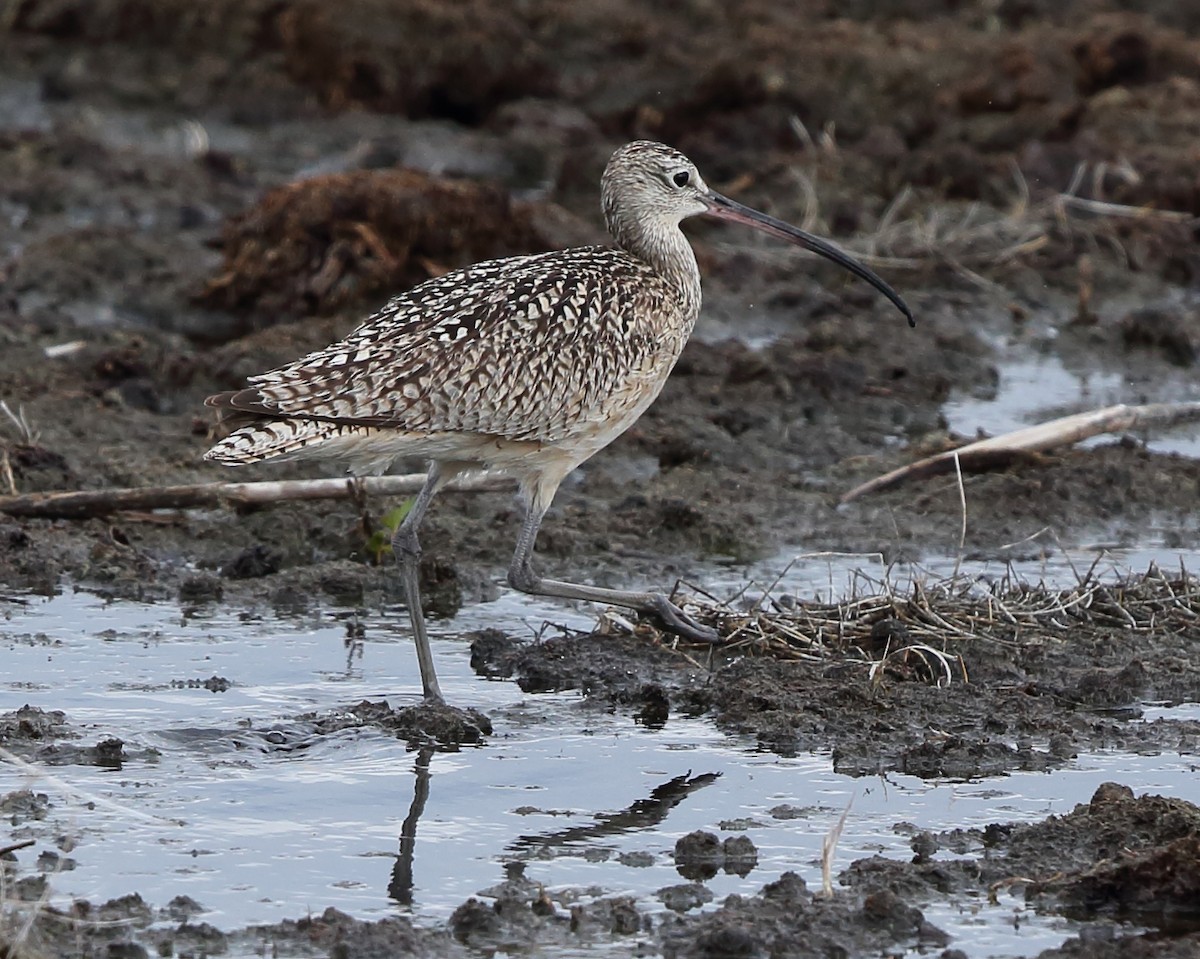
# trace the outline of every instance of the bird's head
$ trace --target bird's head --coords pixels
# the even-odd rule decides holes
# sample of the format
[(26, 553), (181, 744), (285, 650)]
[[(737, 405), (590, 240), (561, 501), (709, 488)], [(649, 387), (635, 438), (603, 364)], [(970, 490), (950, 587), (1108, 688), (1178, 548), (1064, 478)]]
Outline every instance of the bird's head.
[(680, 152), (663, 144), (651, 141), (635, 141), (618, 149), (611, 158), (602, 176), (602, 203), (611, 224), (613, 217), (632, 217), (640, 220), (663, 219), (676, 224), (687, 217), (705, 213), (708, 209), (707, 197), (711, 193), (693, 162)]
[(620, 243), (666, 225), (674, 226), (687, 217), (705, 215), (744, 224), (800, 246), (836, 263), (875, 287), (907, 317), (910, 325), (916, 325), (911, 309), (891, 286), (861, 262), (830, 243), (790, 224), (743, 205), (709, 188), (693, 162), (677, 150), (654, 141), (634, 141), (618, 149), (611, 157), (602, 177), (602, 204), (609, 228)]

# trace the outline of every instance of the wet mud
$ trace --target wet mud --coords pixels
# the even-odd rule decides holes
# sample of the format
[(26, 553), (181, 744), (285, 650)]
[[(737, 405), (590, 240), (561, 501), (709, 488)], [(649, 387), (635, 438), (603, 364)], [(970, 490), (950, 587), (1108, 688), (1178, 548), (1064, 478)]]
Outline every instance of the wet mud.
[[(1137, 435), (1011, 461), (974, 476), (931, 480), (838, 505), (856, 484), (952, 444), (946, 401), (995, 397), (1013, 355), (1054, 356), (1083, 377), (1119, 371), (1134, 396), (1195, 378), (1199, 354), (1196, 131), (1200, 126), (1200, 18), (1186, 4), (1103, 1), (948, 4), (930, 1), (690, 4), (684, 16), (639, 3), (464, 3), (286, 0), (235, 2), (22, 0), (0, 15), (0, 401), (0, 494), (313, 476), (289, 464), (228, 472), (199, 459), (218, 429), (201, 401), (349, 331), (389, 293), (473, 260), (602, 240), (597, 177), (612, 149), (633, 137), (662, 138), (690, 154), (717, 189), (848, 244), (899, 288), (920, 318), (911, 331), (884, 301), (825, 266), (721, 226), (688, 224), (705, 280), (705, 315), (660, 398), (642, 420), (565, 484), (537, 541), (537, 561), (545, 574), (610, 586), (665, 587), (792, 549), (882, 554), (887, 563), (956, 555), (1005, 563), (1095, 543), (1200, 549), (1200, 468), (1194, 458), (1156, 451)], [(203, 904), (139, 894), (64, 910), (42, 905), (15, 955), (217, 954), (272, 950), (281, 955), (472, 955), (609, 945), (667, 956), (955, 954), (955, 944), (922, 913), (946, 896), (1020, 895), (1045, 913), (1081, 920), (1081, 932), (1043, 956), (1181, 957), (1197, 955), (1197, 807), (1111, 785), (1066, 817), (913, 838), (915, 860), (859, 859), (821, 895), (819, 873), (787, 874), (755, 894), (714, 903), (704, 881), (717, 871), (754, 868), (754, 843), (700, 834), (676, 850), (681, 883), (658, 892), (665, 912), (628, 898), (548, 893), (518, 871), (429, 929), (401, 917), (364, 922), (330, 908), (274, 926), (222, 931), (203, 923)], [(1140, 620), (1128, 631), (1081, 619), (1058, 631), (955, 637), (951, 681), (890, 622), (875, 623), (875, 641), (833, 647), (812, 658), (677, 647), (650, 624), (584, 634), (552, 629), (534, 642), (488, 629), (470, 638), (475, 672), (535, 693), (578, 689), (590, 708), (624, 712), (651, 729), (696, 714), (780, 757), (827, 749), (844, 774), (969, 779), (1065, 767), (1080, 751), (1197, 751), (1200, 722), (1141, 718), (1142, 704), (1200, 701), (1199, 629)], [(73, 585), (111, 596), (177, 602), (185, 609), (351, 610), (394, 602), (396, 585), (379, 537), (393, 503), (368, 499), (241, 510), (127, 511), (78, 520), (0, 517), (0, 603)], [(509, 493), (444, 493), (423, 528), (425, 604), (436, 617), (497, 598), (521, 517)], [(365, 702), (336, 713), (283, 716), (261, 748), (298, 748), (353, 723), (383, 729), (414, 749), (487, 747), (491, 723), (480, 712)], [(28, 762), (119, 767), (153, 759), (90, 733), (31, 689), (28, 709), (0, 717), (0, 746)], [(19, 848), (1, 860), (8, 900), (37, 903), (71, 849), (44, 861)], [(45, 810), (46, 796), (26, 789), (0, 799), (13, 827)], [(684, 781), (632, 814), (665, 814)], [(216, 691), (225, 679), (184, 677)]]

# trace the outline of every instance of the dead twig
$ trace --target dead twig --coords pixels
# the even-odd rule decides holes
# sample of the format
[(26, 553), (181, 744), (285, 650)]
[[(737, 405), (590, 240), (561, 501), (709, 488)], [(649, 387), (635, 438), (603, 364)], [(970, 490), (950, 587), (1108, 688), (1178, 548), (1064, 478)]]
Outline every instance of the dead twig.
[[(13, 516), (71, 519), (85, 519), (126, 510), (210, 508), (225, 506), (240, 507), (319, 499), (353, 499), (364, 494), (385, 496), (416, 494), (426, 480), (424, 474), (405, 474), (396, 476), (232, 483), (213, 483), (41, 493), (0, 496), (0, 512)], [(460, 479), (449, 484), (448, 489), (466, 492), (512, 489), (513, 482), (505, 478), (485, 475)]]
[(0, 847), (0, 856), (4, 856), (19, 850), (25, 848), (35, 845), (37, 840), (32, 838)]
[(15, 414), (5, 401), (0, 400), (0, 410), (8, 419), (16, 430), (20, 444), (33, 446), (37, 444), (40, 437), (40, 431), (33, 427), (27, 417), (23, 407), (19, 405)]

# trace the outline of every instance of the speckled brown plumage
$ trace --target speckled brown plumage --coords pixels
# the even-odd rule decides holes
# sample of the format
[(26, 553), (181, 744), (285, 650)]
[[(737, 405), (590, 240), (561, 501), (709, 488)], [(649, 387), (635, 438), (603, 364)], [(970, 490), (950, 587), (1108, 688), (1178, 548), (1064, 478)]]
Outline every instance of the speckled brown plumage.
[[(695, 318), (682, 317), (680, 297), (642, 261), (620, 250), (591, 248), (487, 262), (431, 280), (396, 298), (345, 339), (272, 372), (253, 377), (250, 388), (213, 398), (212, 403), (267, 418), (267, 423), (242, 428), (207, 454), (220, 462), (241, 463), (296, 450), (282, 446), (337, 435), (333, 427), (385, 429), (404, 433), (410, 446), (421, 445), (413, 434), (468, 432), (541, 443), (568, 443), (590, 424), (617, 415), (656, 375), (668, 373)], [(677, 318), (677, 328), (662, 334), (662, 318)], [(278, 436), (272, 420), (285, 420), (289, 431)]]
[[(233, 466), (275, 456), (343, 457), (355, 472), (380, 472), (399, 454), (417, 455), (445, 447), (449, 434), (462, 434), (472, 456), (479, 437), (554, 445), (578, 443), (593, 453), (596, 440), (617, 435), (660, 389), (690, 333), (699, 310), (699, 276), (689, 247), (682, 271), (661, 272), (645, 258), (621, 248), (590, 247), (484, 262), (428, 281), (396, 297), (344, 339), (278, 369), (250, 378), (250, 388), (209, 398), (208, 403), (262, 419), (239, 429), (208, 451), (207, 458)], [(622, 205), (605, 191), (605, 204), (614, 233), (621, 228)], [(681, 155), (658, 146), (660, 156), (672, 163), (689, 163)]]

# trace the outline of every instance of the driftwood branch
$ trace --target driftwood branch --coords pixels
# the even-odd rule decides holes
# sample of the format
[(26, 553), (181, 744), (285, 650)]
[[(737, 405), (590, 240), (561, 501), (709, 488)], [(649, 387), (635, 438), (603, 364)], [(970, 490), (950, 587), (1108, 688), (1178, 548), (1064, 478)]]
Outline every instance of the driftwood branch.
[[(288, 501), (354, 498), (364, 495), (396, 495), (415, 494), (425, 481), (424, 473), (376, 477), (230, 483), (209, 483), (168, 486), (39, 493), (0, 496), (0, 511), (11, 516), (84, 519), (123, 510), (182, 509), (208, 507), (265, 505)], [(447, 489), (463, 491), (511, 490), (513, 482), (508, 478), (483, 475), (458, 479), (448, 484)]]
[[(0, 513), (23, 517), (84, 519), (124, 510), (184, 509), (267, 505), (281, 502), (323, 499), (350, 499), (367, 495), (415, 495), (425, 480), (424, 473), (380, 477), (200, 484), (37, 493), (0, 496)], [(979, 472), (1033, 454), (1106, 433), (1155, 427), (1160, 428), (1200, 419), (1200, 402), (1119, 406), (1060, 418), (1037, 426), (982, 440), (914, 462), (871, 480), (842, 495), (843, 503), (914, 478), (923, 478), (953, 471), (956, 455), (963, 472)], [(512, 479), (485, 475), (459, 479), (449, 484), (447, 489), (470, 492), (513, 489)]]
[(911, 479), (924, 478), (954, 471), (956, 457), (963, 472), (980, 472), (1007, 464), (1018, 458), (1073, 444), (1097, 435), (1146, 428), (1162, 428), (1200, 419), (1200, 401), (1129, 406), (1123, 404), (1060, 418), (1038, 425), (982, 440), (917, 461), (866, 482), (843, 494), (841, 502), (849, 502), (866, 494), (889, 488)]

